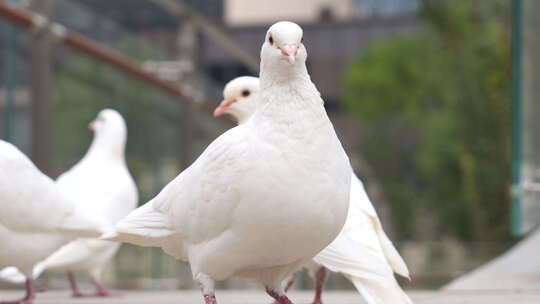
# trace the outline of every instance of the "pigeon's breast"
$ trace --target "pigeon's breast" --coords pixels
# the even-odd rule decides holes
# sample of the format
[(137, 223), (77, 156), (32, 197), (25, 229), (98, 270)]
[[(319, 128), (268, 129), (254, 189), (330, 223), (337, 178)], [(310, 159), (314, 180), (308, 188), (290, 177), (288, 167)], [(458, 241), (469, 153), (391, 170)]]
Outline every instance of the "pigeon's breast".
[[(307, 147), (303, 144), (303, 149), (292, 153), (270, 147), (265, 149), (261, 144), (262, 150), (254, 149), (254, 155), (265, 155), (265, 159), (251, 165), (252, 174), (246, 174), (244, 178), (240, 177), (235, 183), (238, 193), (245, 193), (239, 198), (234, 217), (238, 224), (235, 231), (245, 240), (250, 240), (260, 256), (268, 255), (268, 261), (279, 263), (286, 263), (296, 259), (309, 257), (327, 246), (337, 235), (344, 224), (348, 208), (350, 188), (350, 167), (346, 156), (341, 150), (333, 151), (327, 147)], [(257, 235), (248, 233), (251, 231), (259, 231)], [(265, 235), (264, 241), (259, 237)]]

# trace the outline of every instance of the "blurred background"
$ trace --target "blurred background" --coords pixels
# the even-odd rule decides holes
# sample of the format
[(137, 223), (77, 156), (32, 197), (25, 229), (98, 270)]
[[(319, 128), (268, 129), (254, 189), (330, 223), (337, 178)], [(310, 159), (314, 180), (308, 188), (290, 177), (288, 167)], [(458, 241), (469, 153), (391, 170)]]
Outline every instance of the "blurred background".
[[(240, 75), (258, 75), (259, 50), (268, 26), (278, 20), (292, 20), (303, 26), (310, 75), (323, 96), (328, 111), (356, 169), (363, 181), (386, 229), (410, 267), (413, 281), (404, 288), (436, 288), (501, 254), (540, 223), (539, 183), (540, 179), (540, 108), (535, 99), (540, 93), (540, 26), (539, 22), (540, 2), (532, 0), (501, 0), (479, 1), (457, 0), (276, 0), (272, 1), (220, 0), (94, 0), (3, 0), (9, 8), (37, 12), (64, 26), (72, 36), (84, 38), (83, 44), (53, 35), (46, 27), (27, 29), (2, 10), (0, 17), (0, 137), (14, 143), (33, 158), (38, 167), (54, 178), (81, 158), (93, 137), (87, 126), (101, 108), (117, 108), (126, 118), (129, 131), (127, 150), (128, 164), (140, 190), (140, 205), (147, 201), (201, 153), (207, 144), (232, 125), (227, 119), (214, 119), (208, 112), (220, 102), (223, 84)], [(194, 288), (188, 267), (155, 249), (124, 245), (109, 269), (108, 281), (119, 288)], [(332, 274), (327, 289), (353, 289), (352, 285), (340, 276)], [(220, 283), (220, 288), (249, 288), (247, 281), (231, 280)], [(67, 284), (60, 275), (49, 274), (44, 278), (50, 286)], [(312, 287), (305, 275), (294, 285), (298, 288)]]

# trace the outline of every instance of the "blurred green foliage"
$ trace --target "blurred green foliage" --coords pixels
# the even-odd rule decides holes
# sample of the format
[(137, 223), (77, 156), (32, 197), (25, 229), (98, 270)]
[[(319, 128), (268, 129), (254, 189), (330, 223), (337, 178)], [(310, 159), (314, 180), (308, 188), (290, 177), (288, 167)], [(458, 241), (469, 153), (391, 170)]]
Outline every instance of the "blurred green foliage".
[(510, 166), (510, 104), (510, 2), (503, 0), (481, 1), (455, 0), (423, 1), (419, 17), (423, 22), (422, 30), (414, 34), (375, 44), (357, 58), (345, 75), (345, 101), (348, 111), (363, 118), (368, 132), (360, 149), (374, 166), (391, 204), (395, 221), (401, 238), (413, 238), (423, 229), (421, 216), (430, 215), (434, 220), (434, 236), (452, 235), (462, 239), (489, 240), (509, 238)]

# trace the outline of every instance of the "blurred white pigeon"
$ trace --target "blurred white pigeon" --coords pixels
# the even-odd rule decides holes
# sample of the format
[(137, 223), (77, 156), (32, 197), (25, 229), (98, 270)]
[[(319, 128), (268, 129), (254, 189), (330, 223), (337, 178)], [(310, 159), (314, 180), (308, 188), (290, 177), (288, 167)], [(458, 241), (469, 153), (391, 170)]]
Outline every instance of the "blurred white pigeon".
[[(127, 130), (124, 119), (116, 110), (106, 109), (100, 112), (97, 117), (89, 126), (95, 133), (92, 143), (85, 156), (71, 169), (59, 176), (56, 182), (65, 195), (77, 203), (79, 208), (87, 213), (105, 220), (112, 226), (136, 207), (138, 196), (136, 187), (126, 165), (124, 153), (127, 136)], [(80, 238), (67, 244), (36, 265), (33, 271), (34, 279), (40, 276), (44, 270), (66, 270), (74, 297), (95, 296), (112, 296), (116, 294), (107, 289), (100, 283), (103, 270), (106, 265), (114, 256), (119, 248), (119, 243), (92, 238)], [(73, 271), (87, 271), (96, 289), (94, 294), (84, 294), (79, 291)], [(20, 282), (24, 276), (14, 274), (13, 271), (6, 271), (3, 279), (13, 282)]]
[(120, 241), (126, 241), (145, 246), (158, 246), (174, 257), (190, 262), (193, 278), (200, 283), (207, 304), (215, 303), (214, 282), (235, 275), (253, 279), (263, 284), (269, 295), (283, 304), (291, 303), (284, 292), (281, 282), (334, 240), (345, 222), (348, 207), (351, 170), (349, 161), (326, 113), (319, 93), (309, 78), (305, 64), (307, 53), (302, 41), (302, 29), (292, 22), (278, 22), (268, 29), (261, 52), (261, 105), (249, 121), (226, 132), (211, 143), (198, 159), (170, 183), (153, 199), (133, 212), (117, 224), (117, 233), (105, 238)]
[(71, 240), (79, 236), (90, 237), (97, 237), (110, 228), (108, 224), (100, 219), (88, 217), (70, 200), (64, 195), (56, 184), (48, 177), (39, 171), (27, 157), (14, 146), (4, 141), (0, 141), (0, 204), (0, 267), (13, 266), (17, 268), (24, 274), (26, 283), (26, 296), (21, 300), (0, 303), (32, 303), (35, 293), (31, 273), (34, 265)]
[[(306, 265), (308, 272), (316, 282), (316, 292), (313, 304), (321, 303), (321, 295), (326, 274), (325, 267), (333, 271), (343, 273), (356, 287), (369, 303), (412, 303), (394, 279), (393, 272), (405, 277), (410, 278), (407, 266), (385, 233), (377, 214), (359, 178), (353, 173), (351, 185), (350, 203), (347, 220), (342, 231), (335, 241), (319, 254), (314, 261)], [(232, 116), (241, 124), (246, 123), (255, 111), (258, 104), (259, 82), (257, 77), (243, 76), (234, 79), (227, 83), (223, 91), (224, 99), (214, 111), (214, 116), (228, 114)], [(293, 284), (292, 278), (286, 285), (286, 290)], [(343, 245), (346, 239), (350, 244)]]

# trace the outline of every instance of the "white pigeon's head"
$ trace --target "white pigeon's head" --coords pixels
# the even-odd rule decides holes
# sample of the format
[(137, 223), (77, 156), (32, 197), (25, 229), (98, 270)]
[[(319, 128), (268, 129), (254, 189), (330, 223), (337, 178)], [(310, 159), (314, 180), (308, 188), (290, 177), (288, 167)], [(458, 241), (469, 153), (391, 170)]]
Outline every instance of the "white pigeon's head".
[(242, 76), (234, 79), (227, 83), (223, 92), (224, 99), (214, 111), (214, 116), (219, 116), (224, 114), (228, 114), (232, 116), (240, 123), (242, 123), (249, 119), (257, 107), (256, 93), (257, 94), (259, 90), (259, 80), (257, 77), (247, 76)]
[(93, 131), (97, 134), (104, 133), (104, 132), (117, 133), (119, 136), (121, 132), (126, 129), (125, 121), (124, 120), (120, 113), (115, 110), (111, 109), (104, 109), (98, 113), (97, 117), (89, 124), (89, 129)]
[(104, 109), (98, 113), (97, 117), (89, 124), (89, 128), (94, 132), (94, 138), (91, 149), (97, 149), (97, 151), (108, 151), (115, 154), (123, 154), (125, 144), (127, 137), (127, 129), (126, 124), (122, 116), (118, 111), (111, 109)]
[(295, 23), (287, 21), (281, 21), (272, 25), (267, 32), (261, 51), (261, 61), (263, 65), (268, 64), (277, 65), (281, 67), (292, 66), (304, 64), (307, 58), (307, 53), (303, 43), (303, 31), (301, 27)]

